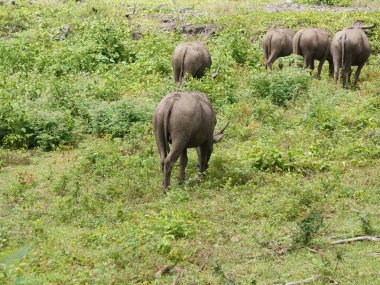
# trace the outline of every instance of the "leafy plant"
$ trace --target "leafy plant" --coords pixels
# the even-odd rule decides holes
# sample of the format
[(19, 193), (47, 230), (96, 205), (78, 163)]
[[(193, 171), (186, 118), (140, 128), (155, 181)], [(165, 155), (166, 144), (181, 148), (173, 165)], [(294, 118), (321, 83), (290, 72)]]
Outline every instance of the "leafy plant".
[(302, 220), (298, 223), (298, 230), (295, 235), (294, 234), (293, 241), (297, 244), (301, 244), (305, 246), (309, 245), (318, 233), (324, 224), (324, 220), (322, 215), (319, 211), (315, 211), (313, 210)]

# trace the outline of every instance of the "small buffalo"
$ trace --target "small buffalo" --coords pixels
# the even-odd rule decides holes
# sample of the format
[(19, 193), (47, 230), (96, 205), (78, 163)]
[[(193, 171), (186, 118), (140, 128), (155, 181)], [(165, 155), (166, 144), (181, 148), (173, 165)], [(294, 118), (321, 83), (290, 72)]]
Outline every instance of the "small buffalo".
[(309, 68), (314, 71), (314, 59), (319, 61), (317, 76), (320, 77), (321, 72), (324, 61), (327, 60), (329, 63), (329, 71), (331, 76), (333, 72), (333, 62), (332, 57), (330, 53), (330, 41), (329, 36), (327, 31), (317, 28), (306, 28), (298, 31), (293, 38), (293, 53), (304, 57), (304, 61), (303, 68)]
[(292, 32), (288, 29), (284, 29), (276, 28), (266, 32), (268, 33), (264, 36), (263, 43), (264, 55), (265, 63), (265, 67), (271, 69), (273, 63), (278, 57), (282, 57), (289, 56), (292, 52), (293, 49), (292, 44)]
[(178, 86), (183, 80), (185, 73), (188, 73), (194, 77), (197, 78), (203, 77), (206, 70), (210, 68), (212, 63), (210, 54), (207, 47), (203, 43), (199, 42), (193, 43), (187, 43), (179, 44), (175, 49), (172, 59), (172, 64), (174, 75), (174, 79)]
[[(164, 193), (166, 188), (170, 187), (170, 178), (172, 168), (176, 160), (180, 157), (180, 170), (179, 179), (182, 183), (185, 179), (185, 168), (188, 162), (187, 153), (187, 148), (197, 148), (199, 172), (203, 172), (207, 169), (209, 160), (213, 149), (213, 144), (219, 141), (223, 137), (223, 133), (228, 124), (219, 132), (214, 133), (214, 128), (217, 122), (216, 117), (211, 104), (206, 94), (199, 92), (177, 92), (170, 93), (163, 98), (156, 108), (153, 117), (153, 128), (157, 146), (160, 156), (160, 166), (164, 176), (162, 185)], [(172, 148), (168, 147), (171, 142)]]
[(358, 80), (361, 71), (370, 54), (370, 44), (367, 36), (364, 31), (364, 29), (370, 29), (374, 27), (374, 25), (364, 26), (359, 23), (355, 23), (347, 28), (336, 33), (331, 42), (331, 53), (333, 57), (334, 67), (334, 81), (336, 85), (339, 78), (339, 71), (341, 68), (341, 78), (344, 89), (350, 81), (352, 71), (351, 66), (357, 66), (354, 78), (354, 84), (356, 84)]

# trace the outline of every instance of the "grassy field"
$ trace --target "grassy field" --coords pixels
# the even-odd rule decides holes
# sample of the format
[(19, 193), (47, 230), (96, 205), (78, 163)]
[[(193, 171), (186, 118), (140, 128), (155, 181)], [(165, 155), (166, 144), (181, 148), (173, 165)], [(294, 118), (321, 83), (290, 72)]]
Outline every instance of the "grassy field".
[[(316, 284), (380, 284), (380, 243), (365, 241), (333, 246), (330, 241), (364, 235), (380, 236), (380, 54), (380, 11), (341, 12), (337, 11), (265, 12), (263, 8), (268, 1), (176, 1), (98, 1), (18, 1), (14, 4), (0, 7), (0, 284), (171, 284), (178, 277), (180, 284), (279, 284), (314, 277)], [(177, 43), (204, 40), (213, 58), (212, 72), (220, 65), (220, 75), (214, 80), (207, 76), (201, 80), (189, 79), (182, 89), (202, 91), (209, 95), (218, 116), (218, 128), (231, 121), (222, 142), (215, 146), (206, 175), (197, 175), (195, 151), (190, 151), (186, 183), (179, 186), (176, 180), (178, 166), (173, 171), (172, 188), (163, 196), (161, 186), (162, 176), (151, 124), (153, 110), (164, 94), (176, 90), (171, 69), (171, 56)], [(333, 34), (358, 19), (378, 25), (368, 33), (373, 52), (361, 75), (358, 86), (347, 89), (334, 85), (325, 63), (321, 80), (289, 64), (294, 57), (281, 59), (284, 69), (264, 70), (261, 42), (266, 31), (273, 26), (286, 26), (295, 31), (304, 27), (321, 27)], [(165, 265), (174, 265), (185, 273), (182, 277), (174, 270), (154, 275)]]

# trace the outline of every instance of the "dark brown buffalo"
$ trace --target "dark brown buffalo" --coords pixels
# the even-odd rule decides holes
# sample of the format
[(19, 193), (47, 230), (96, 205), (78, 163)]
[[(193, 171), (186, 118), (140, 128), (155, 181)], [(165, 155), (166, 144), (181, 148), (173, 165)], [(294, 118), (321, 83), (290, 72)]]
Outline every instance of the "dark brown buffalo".
[[(187, 153), (187, 148), (197, 148), (199, 167), (199, 171), (203, 172), (207, 169), (209, 160), (213, 149), (213, 144), (217, 142), (223, 137), (223, 133), (227, 125), (219, 132), (214, 133), (214, 128), (217, 122), (216, 117), (211, 104), (206, 94), (199, 92), (175, 92), (167, 95), (163, 98), (156, 108), (153, 117), (153, 128), (158, 149), (160, 156), (160, 165), (164, 176), (162, 185), (164, 190), (170, 186), (170, 178), (172, 168), (176, 160), (180, 157), (180, 170), (179, 179), (182, 183), (185, 179), (185, 168), (188, 162)], [(169, 149), (169, 143), (173, 144)]]
[(177, 84), (182, 83), (185, 73), (188, 73), (194, 77), (198, 78), (202, 77), (207, 69), (210, 69), (212, 61), (207, 47), (203, 43), (197, 42), (195, 43), (184, 43), (177, 46), (174, 52), (172, 59), (172, 64), (174, 75), (174, 79)]
[(292, 44), (292, 32), (288, 29), (284, 29), (276, 28), (266, 32), (268, 33), (264, 36), (263, 43), (264, 54), (265, 64), (266, 68), (271, 68), (275, 60), (279, 57), (283, 57), (287, 56), (291, 54), (293, 49)]
[(317, 28), (306, 28), (298, 31), (293, 38), (293, 53), (304, 57), (304, 61), (303, 68), (309, 68), (314, 71), (314, 61), (317, 60), (319, 61), (317, 76), (320, 77), (321, 72), (324, 61), (327, 60), (329, 63), (329, 71), (331, 76), (333, 72), (333, 63), (332, 58), (330, 52), (330, 42), (328, 32), (324, 30)]
[(339, 78), (339, 72), (341, 68), (341, 78), (344, 89), (350, 81), (352, 71), (351, 66), (357, 66), (354, 78), (354, 84), (357, 83), (361, 70), (369, 57), (370, 53), (370, 46), (368, 38), (363, 29), (369, 29), (375, 26), (374, 25), (368, 26), (363, 26), (360, 24), (356, 23), (349, 27), (336, 33), (332, 40), (330, 49), (333, 57), (334, 67), (334, 80), (336, 85)]

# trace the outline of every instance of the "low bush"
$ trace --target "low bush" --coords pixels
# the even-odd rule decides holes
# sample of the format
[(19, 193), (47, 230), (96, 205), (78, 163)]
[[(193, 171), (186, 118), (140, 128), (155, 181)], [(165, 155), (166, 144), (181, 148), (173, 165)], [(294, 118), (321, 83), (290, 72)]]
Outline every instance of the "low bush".
[(145, 123), (149, 121), (151, 117), (148, 109), (142, 106), (142, 104), (130, 99), (128, 100), (124, 99), (119, 101), (109, 102), (103, 102), (95, 106), (90, 111), (90, 122), (87, 131), (95, 134), (99, 136), (105, 135), (109, 135), (113, 138), (122, 138), (128, 133), (132, 125), (136, 123)]
[(250, 166), (260, 171), (273, 172), (297, 172), (304, 173), (327, 170), (329, 167), (328, 163), (322, 159), (317, 159), (309, 152), (304, 153), (303, 151), (296, 149), (289, 149), (287, 152), (278, 148), (271, 143), (267, 142), (268, 143), (260, 143), (250, 148), (247, 152), (248, 159), (247, 160)]
[(61, 111), (55, 111), (39, 109), (37, 105), (31, 104), (13, 102), (4, 104), (0, 106), (0, 144), (10, 147), (23, 147), (30, 148), (39, 147), (45, 150), (51, 150), (61, 145), (70, 144), (75, 142), (76, 136), (74, 129), (74, 121), (69, 113)]
[(80, 166), (81, 172), (86, 173), (90, 173), (98, 177), (105, 178), (114, 175), (116, 171), (124, 167), (124, 161), (123, 157), (117, 149), (111, 144), (108, 148), (104, 147), (102, 148), (98, 147), (94, 148), (90, 148), (86, 150), (80, 160)]
[(290, 68), (285, 70), (279, 71), (274, 71), (263, 73), (259, 73), (253, 76), (252, 81), (252, 92), (256, 95), (260, 97), (268, 97), (274, 103), (278, 105), (286, 105), (288, 101), (289, 101), (308, 91), (309, 89), (310, 77), (308, 73), (302, 70), (295, 68)]

